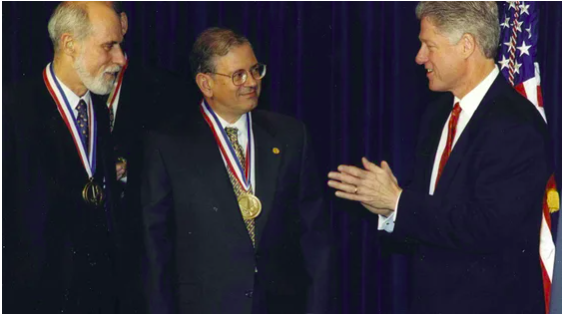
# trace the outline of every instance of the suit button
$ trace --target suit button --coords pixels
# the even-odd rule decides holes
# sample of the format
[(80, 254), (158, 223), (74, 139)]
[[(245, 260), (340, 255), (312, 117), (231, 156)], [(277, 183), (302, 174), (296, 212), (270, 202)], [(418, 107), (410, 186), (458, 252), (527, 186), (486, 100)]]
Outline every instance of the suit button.
[(253, 296), (253, 292), (254, 291), (250, 290), (245, 292), (245, 296), (248, 298), (252, 298)]

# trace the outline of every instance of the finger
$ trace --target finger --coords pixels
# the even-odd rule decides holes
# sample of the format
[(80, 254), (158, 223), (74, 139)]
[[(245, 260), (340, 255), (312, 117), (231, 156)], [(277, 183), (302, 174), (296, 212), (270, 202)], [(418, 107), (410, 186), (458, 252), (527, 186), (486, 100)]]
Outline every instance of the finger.
[(374, 163), (370, 162), (367, 158), (363, 157), (362, 159), (362, 163), (365, 169), (372, 172), (376, 172), (376, 173), (381, 171), (381, 168)]
[(344, 165), (340, 165), (338, 168), (338, 169), (341, 173), (345, 173), (362, 179), (367, 177), (368, 176), (368, 172), (366, 172), (366, 171), (354, 166)]
[(396, 183), (398, 183), (396, 178), (393, 173), (389, 165), (386, 161), (382, 161), (381, 163), (381, 167), (384, 171), (388, 173), (394, 181)]
[(350, 184), (355, 186), (359, 186), (362, 180), (358, 178), (344, 173), (332, 172), (330, 173), (329, 174), (329, 178), (335, 180), (345, 183)]
[(370, 197), (364, 195), (360, 195), (346, 192), (340, 191), (336, 191), (335, 194), (338, 197), (344, 199), (355, 201), (364, 202), (368, 202)]
[(354, 185), (347, 184), (332, 180), (328, 182), (328, 186), (329, 186), (338, 190), (349, 193), (353, 194), (357, 192), (357, 187)]

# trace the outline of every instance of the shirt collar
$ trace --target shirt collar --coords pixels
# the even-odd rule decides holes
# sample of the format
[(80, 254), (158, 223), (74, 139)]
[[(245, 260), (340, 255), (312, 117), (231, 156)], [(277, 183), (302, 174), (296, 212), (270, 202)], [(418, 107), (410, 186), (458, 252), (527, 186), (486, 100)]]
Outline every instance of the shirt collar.
[(229, 123), (223, 119), (218, 115), (217, 116), (220, 122), (223, 129), (227, 127), (230, 127), (237, 128), (239, 136), (242, 134), (246, 134), (247, 130), (246, 118), (246, 114), (244, 115), (243, 115), (234, 123), (233, 124)]
[(454, 105), (459, 102), (461, 108), (463, 112), (471, 115), (476, 110), (480, 103), (498, 75), (499, 71), (498, 67), (495, 65), (494, 69), (490, 73), (484, 80), (480, 82), (477, 86), (461, 99), (454, 97)]
[(69, 104), (73, 110), (77, 107), (80, 100), (84, 100), (88, 105), (90, 103), (91, 99), (90, 91), (89, 90), (81, 97), (78, 96), (69, 88), (57, 77), (57, 81), (59, 82), (62, 89), (69, 103)]

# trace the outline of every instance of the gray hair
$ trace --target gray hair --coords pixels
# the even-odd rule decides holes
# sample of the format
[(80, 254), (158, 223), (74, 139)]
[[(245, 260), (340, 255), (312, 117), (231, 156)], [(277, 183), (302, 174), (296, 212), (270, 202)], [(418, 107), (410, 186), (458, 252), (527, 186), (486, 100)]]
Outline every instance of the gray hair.
[(90, 22), (86, 6), (84, 3), (79, 3), (63, 2), (57, 6), (57, 7), (51, 16), (48, 23), (48, 29), (49, 35), (54, 47), (55, 53), (60, 47), (61, 36), (65, 33), (71, 33), (77, 41), (81, 41), (90, 35), (92, 31), (92, 26)]
[(249, 40), (245, 37), (229, 29), (214, 27), (206, 30), (199, 35), (193, 46), (190, 56), (190, 64), (193, 76), (195, 77), (199, 73), (210, 73), (215, 72), (215, 58), (227, 55), (232, 48), (246, 44), (250, 44)]
[(496, 2), (466, 1), (421, 1), (416, 8), (416, 15), (419, 20), (427, 18), (445, 35), (449, 38), (450, 43), (455, 43), (461, 39), (462, 35), (467, 33), (472, 35), (476, 40), (477, 44), (487, 58), (494, 58), (498, 47), (500, 30), (498, 16), (498, 8)]

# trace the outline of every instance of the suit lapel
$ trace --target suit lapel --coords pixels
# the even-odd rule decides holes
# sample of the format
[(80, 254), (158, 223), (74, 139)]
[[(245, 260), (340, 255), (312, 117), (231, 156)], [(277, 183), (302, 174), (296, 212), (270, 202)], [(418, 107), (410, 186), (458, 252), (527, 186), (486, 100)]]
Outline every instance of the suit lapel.
[(51, 138), (51, 140), (45, 142), (43, 145), (55, 144), (56, 148), (46, 148), (47, 152), (54, 150), (62, 153), (61, 159), (64, 161), (69, 161), (67, 167), (72, 168), (84, 175), (84, 180), (85, 184), (88, 177), (83, 165), (72, 136), (61, 115), (54, 100), (43, 83), (42, 87), (43, 93), (42, 93), (45, 106), (40, 105), (39, 108), (43, 113), (42, 117), (46, 117), (49, 119), (41, 119), (39, 120), (44, 127), (43, 132)]
[(185, 150), (181, 156), (191, 157), (185, 159), (183, 163), (189, 160), (193, 161), (194, 172), (186, 172), (187, 176), (191, 176), (195, 173), (202, 187), (207, 187), (206, 191), (211, 193), (205, 200), (211, 200), (213, 207), (217, 207), (224, 210), (224, 218), (228, 225), (232, 226), (239, 234), (247, 237), (250, 247), (251, 244), (245, 224), (239, 209), (237, 199), (216, 141), (209, 126), (205, 121), (200, 113), (198, 113), (193, 125), (194, 130), (193, 135), (194, 144), (187, 147), (183, 146)]
[(264, 128), (260, 125), (259, 116), (255, 115), (253, 118), (253, 131), (255, 139), (256, 161), (256, 195), (260, 200), (262, 204), (262, 212), (255, 222), (256, 242), (257, 248), (266, 224), (273, 207), (273, 203), (276, 187), (280, 162), (284, 152), (280, 150), (277, 155), (273, 151), (274, 148), (281, 148), (280, 143)]
[[(53, 99), (45, 87), (44, 93), (44, 102), (47, 106), (40, 106), (44, 109), (43, 117), (49, 117), (45, 121), (44, 132), (52, 137), (52, 141), (48, 141), (44, 144), (53, 144), (58, 148), (45, 148), (48, 150), (54, 150), (60, 152), (64, 167), (71, 169), (72, 176), (73, 180), (77, 180), (76, 184), (83, 185), (87, 183), (88, 177), (83, 165), (72, 136), (61, 115)], [(104, 181), (104, 176), (114, 173), (108, 171), (108, 163), (111, 163), (109, 154), (106, 149), (107, 141), (107, 133), (101, 128), (107, 128), (107, 117), (101, 117), (105, 112), (101, 106), (98, 106), (103, 100), (92, 93), (92, 99), (95, 116), (98, 122), (97, 139), (97, 154), (96, 159), (97, 163), (95, 177), (97, 182), (101, 185)], [(110, 208), (108, 222), (113, 227), (115, 227), (115, 221), (113, 216), (113, 212)], [(78, 176), (73, 174), (79, 174)]]
[[(193, 125), (194, 131), (193, 145), (185, 149), (181, 156), (188, 155), (196, 166), (195, 173), (200, 180), (201, 186), (214, 188), (207, 190), (213, 193), (208, 199), (223, 209), (226, 209), (224, 218), (236, 231), (247, 238), (250, 242), (244, 221), (240, 212), (235, 194), (222, 158), (210, 128), (201, 115), (199, 114)], [(280, 162), (284, 152), (273, 154), (273, 147), (281, 148), (281, 144), (260, 124), (259, 118), (256, 114), (253, 118), (253, 130), (255, 141), (255, 149), (256, 185), (255, 194), (260, 199), (262, 206), (262, 212), (255, 222), (256, 245), (258, 246), (273, 205)]]
[(443, 191), (447, 188), (455, 176), (458, 167), (466, 155), (467, 150), (471, 145), (471, 140), (474, 139), (474, 135), (482, 125), (481, 122), (485, 114), (490, 107), (489, 105), (494, 102), (495, 97), (497, 94), (499, 89), (504, 82), (500, 81), (505, 79), (500, 75), (499, 75), (487, 92), (474, 113), (455, 145), (445, 166), (440, 179), (435, 193), (439, 193)]
[[(110, 207), (105, 207), (107, 216), (108, 224), (111, 231), (115, 231), (117, 228), (115, 217), (116, 201), (120, 198), (117, 192), (114, 188), (116, 175), (115, 171), (115, 162), (113, 153), (109, 143), (108, 143), (110, 134), (109, 125), (109, 119), (106, 105), (103, 98), (92, 94), (92, 100), (97, 122), (97, 137), (96, 149), (97, 153), (96, 162), (96, 172), (94, 176), (99, 184), (106, 183), (105, 193), (110, 197), (113, 202)], [(111, 196), (114, 192), (116, 196)], [(112, 179), (106, 178), (108, 177), (112, 177)]]

